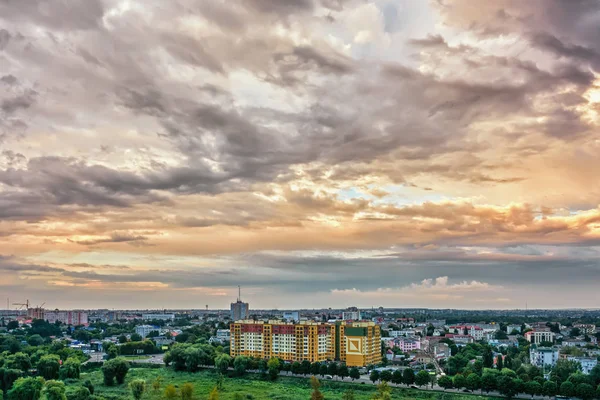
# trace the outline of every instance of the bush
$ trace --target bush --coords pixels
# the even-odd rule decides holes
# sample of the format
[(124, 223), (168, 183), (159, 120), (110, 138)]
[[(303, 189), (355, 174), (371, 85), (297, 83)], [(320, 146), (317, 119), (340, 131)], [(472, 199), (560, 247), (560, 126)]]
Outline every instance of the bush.
[(118, 384), (123, 384), (129, 369), (129, 363), (125, 359), (121, 358), (116, 358), (106, 361), (102, 367), (102, 371), (104, 376), (104, 384), (108, 386), (112, 386), (115, 378)]
[(81, 363), (77, 358), (69, 357), (63, 364), (60, 368), (59, 375), (62, 380), (69, 379), (79, 379), (80, 375)]
[(50, 380), (46, 382), (44, 389), (44, 393), (47, 400), (67, 400), (65, 393), (66, 389), (64, 383), (61, 381), (54, 380)]
[(81, 387), (72, 388), (68, 388), (71, 390), (67, 390), (66, 394), (67, 400), (90, 400), (91, 396), (90, 390), (87, 387), (83, 386), (79, 386)]
[(135, 400), (140, 400), (143, 395), (145, 391), (145, 386), (146, 384), (144, 380), (138, 379), (129, 383), (129, 387)]
[(40, 398), (41, 394), (44, 384), (43, 378), (39, 377), (37, 378), (30, 377), (26, 378), (20, 378), (15, 381), (12, 388), (8, 393), (8, 400), (37, 400)]
[(164, 397), (167, 399), (175, 399), (177, 396), (177, 391), (174, 385), (169, 385), (165, 388)]
[(193, 384), (188, 382), (183, 385), (181, 389), (181, 396), (182, 400), (191, 400), (193, 397), (194, 388)]

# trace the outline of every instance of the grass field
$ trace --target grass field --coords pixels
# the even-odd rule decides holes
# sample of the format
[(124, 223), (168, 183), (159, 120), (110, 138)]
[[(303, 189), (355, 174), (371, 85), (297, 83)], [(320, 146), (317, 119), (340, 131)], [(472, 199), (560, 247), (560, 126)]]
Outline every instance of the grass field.
[(126, 356), (122, 356), (128, 360), (141, 360), (148, 359), (151, 357), (148, 355), (130, 355)]
[[(111, 387), (107, 387), (102, 384), (102, 374), (100, 370), (95, 370), (81, 375), (81, 381), (91, 379), (95, 387), (95, 393), (110, 400), (125, 399), (132, 399), (127, 383), (134, 379), (143, 379), (147, 381), (147, 387), (144, 396), (145, 400), (164, 399), (163, 392), (166, 385), (172, 384), (179, 388), (186, 382), (191, 382), (194, 386), (194, 400), (206, 400), (210, 391), (216, 386), (217, 376), (213, 371), (202, 371), (197, 373), (175, 372), (170, 369), (130, 368), (125, 384)], [(306, 400), (310, 399), (311, 390), (308, 379), (288, 378), (280, 378), (274, 382), (260, 380), (253, 375), (246, 378), (225, 378), (219, 400), (232, 400), (235, 393), (242, 393), (244, 399), (252, 400)], [(334, 400), (341, 399), (343, 393), (350, 388), (354, 390), (356, 400), (369, 400), (375, 392), (375, 387), (367, 384), (354, 384), (326, 381), (322, 381), (321, 390), (327, 400)], [(483, 396), (450, 394), (429, 392), (402, 388), (394, 388), (392, 399), (421, 400), (486, 400), (490, 398)], [(157, 393), (152, 390), (152, 382), (158, 375), (162, 376), (162, 389)]]

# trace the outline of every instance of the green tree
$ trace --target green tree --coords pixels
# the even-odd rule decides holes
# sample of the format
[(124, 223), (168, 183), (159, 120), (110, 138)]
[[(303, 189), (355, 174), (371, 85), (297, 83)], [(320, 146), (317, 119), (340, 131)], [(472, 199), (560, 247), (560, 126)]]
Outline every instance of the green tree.
[(322, 365), (321, 363), (319, 374), (320, 372), (321, 377), (323, 377), (328, 374), (328, 369), (327, 364), (323, 363)]
[(525, 383), (524, 392), (532, 396), (532, 399), (535, 395), (539, 395), (542, 394), (542, 385), (536, 381), (530, 381)]
[(92, 395), (93, 395), (95, 390), (94, 386), (91, 381), (91, 380), (88, 379), (83, 382), (83, 387), (87, 388)]
[(127, 343), (128, 341), (127, 337), (125, 336), (127, 335), (121, 334), (118, 338), (119, 343), (122, 344)]
[(279, 359), (278, 359), (274, 357), (270, 359), (269, 360), (267, 364), (268, 372), (268, 373), (271, 380), (276, 380), (279, 375), (280, 370), (281, 366)]
[(392, 377), (391, 382), (395, 384), (401, 384), (403, 381), (402, 375), (402, 371), (398, 369), (395, 369), (392, 375)]
[(31, 377), (25, 378), (20, 378), (15, 381), (10, 391), (8, 391), (8, 400), (38, 400), (41, 396), (42, 390), (44, 386), (44, 379), (40, 377), (35, 378)]
[(152, 385), (153, 390), (157, 393), (160, 391), (162, 384), (162, 377), (159, 375), (153, 380)]
[(19, 322), (15, 320), (11, 321), (9, 321), (7, 325), (7, 330), (10, 331), (19, 327)]
[(301, 366), (300, 371), (301, 369), (301, 374), (306, 375), (310, 373), (310, 369), (311, 365), (310, 361), (306, 360), (304, 360), (301, 362)]
[(421, 370), (416, 374), (415, 379), (415, 384), (422, 387), (430, 383), (430, 376), (428, 372), (424, 370)]
[(132, 342), (139, 342), (143, 340), (143, 339), (141, 335), (137, 333), (132, 333), (134, 334), (131, 334), (130, 338)]
[(22, 352), (18, 352), (6, 358), (5, 363), (5, 367), (9, 369), (18, 369), (26, 373), (32, 366), (30, 356)]
[(498, 355), (496, 359), (496, 368), (500, 371), (504, 368), (503, 363), (503, 357), (502, 355)]
[(414, 370), (410, 369), (412, 368), (408, 368), (403, 371), (403, 378), (402, 380), (404, 384), (408, 386), (414, 384), (415, 380), (415, 375)]
[(344, 364), (341, 364), (338, 369), (338, 371), (337, 375), (343, 380), (344, 380), (344, 378), (349, 376), (349, 371), (348, 367)]
[(115, 377), (118, 384), (123, 384), (125, 380), (125, 378), (129, 370), (129, 363), (126, 359), (122, 358), (116, 358), (118, 359), (110, 360), (110, 361), (115, 363)]
[(62, 381), (52, 380), (48, 380), (45, 384), (43, 391), (45, 395), (47, 400), (66, 400), (66, 396), (65, 394), (66, 390), (65, 385)]
[(135, 379), (137, 380), (134, 380), (129, 383), (129, 387), (133, 396), (135, 400), (140, 400), (144, 394), (146, 385), (145, 381), (140, 379)]
[(493, 366), (493, 356), (492, 349), (488, 346), (487, 345), (483, 354), (483, 367), (486, 368), (492, 368)]
[(323, 394), (319, 391), (320, 386), (320, 382), (318, 380), (315, 376), (311, 376), (311, 386), (313, 390), (311, 394), (311, 400), (324, 400), (324, 398)]
[(243, 376), (246, 372), (248, 365), (248, 358), (244, 356), (236, 356), (234, 360), (233, 365), (234, 371), (237, 376)]
[(69, 357), (60, 367), (59, 372), (60, 379), (79, 379), (80, 377), (81, 363), (78, 358), (73, 357)]
[(380, 378), (380, 374), (378, 370), (373, 369), (370, 374), (369, 378), (373, 383), (377, 382)]
[(292, 374), (296, 375), (300, 374), (301, 370), (301, 365), (299, 362), (295, 361), (296, 362), (293, 362), (291, 366), (291, 370)]
[(560, 394), (564, 396), (571, 397), (575, 396), (575, 388), (574, 384), (568, 381), (564, 381), (560, 386), (560, 391), (559, 389)]
[(569, 376), (580, 370), (581, 368), (580, 364), (577, 361), (561, 359), (556, 362), (556, 364), (551, 370), (550, 380), (556, 381), (560, 385), (567, 380)]
[(327, 371), (329, 375), (334, 376), (336, 376), (338, 371), (338, 367), (336, 363), (334, 362), (329, 362), (328, 365)]
[(545, 381), (543, 385), (543, 393), (545, 396), (552, 397), (556, 396), (558, 393), (558, 386), (556, 382), (552, 381)]
[(38, 334), (34, 334), (29, 337), (27, 341), (29, 345), (34, 346), (40, 346), (44, 344), (44, 339)]
[(499, 393), (503, 395), (509, 399), (513, 398), (515, 395), (519, 393), (517, 384), (516, 379), (512, 378), (507, 375), (500, 375), (497, 380), (497, 386)]
[(442, 375), (438, 380), (438, 385), (444, 389), (444, 390), (449, 389), (453, 387), (453, 383), (451, 378), (446, 375)]
[(21, 377), (22, 377), (23, 373), (21, 370), (16, 369), (4, 368), (0, 368), (0, 384), (1, 388), (4, 392), (8, 392), (12, 387), (15, 381)]
[(481, 384), (482, 389), (488, 392), (495, 389), (496, 387), (497, 378), (497, 374), (492, 373), (490, 369), (490, 372), (487, 372), (483, 373), (482, 377)]
[(228, 370), (230, 364), (231, 358), (229, 355), (225, 354), (221, 354), (216, 357), (215, 361), (215, 365), (220, 373), (222, 374), (226, 374)]
[(321, 363), (319, 362), (313, 362), (311, 365), (310, 373), (315, 376), (320, 374)]
[(181, 396), (182, 400), (192, 400), (193, 397), (194, 387), (192, 383), (188, 382), (183, 385), (181, 389)]
[(453, 377), (453, 386), (458, 389), (466, 388), (467, 384), (466, 378), (461, 374), (458, 374)]
[(577, 396), (578, 397), (583, 400), (587, 400), (591, 399), (596, 396), (594, 395), (596, 394), (594, 389), (593, 386), (587, 383), (581, 383), (576, 386), (576, 387), (575, 391)]
[(41, 358), (37, 365), (38, 372), (44, 379), (49, 380), (57, 379), (59, 377), (60, 361), (59, 357), (56, 355), (46, 355)]
[(466, 379), (466, 388), (472, 391), (481, 389), (482, 381), (481, 383), (481, 379), (478, 374), (471, 373), (473, 374), (468, 375)]
[(350, 370), (349, 374), (350, 378), (354, 381), (355, 379), (359, 379), (360, 377), (360, 373), (358, 369), (359, 368), (353, 367)]
[(68, 400), (90, 400), (91, 396), (91, 394), (88, 388), (83, 386), (81, 386), (71, 390), (66, 396)]
[(176, 398), (177, 396), (177, 391), (174, 385), (170, 384), (165, 388), (164, 395), (165, 398), (171, 400)]

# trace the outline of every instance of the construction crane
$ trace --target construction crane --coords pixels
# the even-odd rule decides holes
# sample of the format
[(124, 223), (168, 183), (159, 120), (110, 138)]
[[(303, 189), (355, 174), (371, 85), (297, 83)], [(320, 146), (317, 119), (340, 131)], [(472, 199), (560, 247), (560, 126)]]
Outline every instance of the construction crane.
[(28, 299), (27, 298), (26, 303), (13, 303), (14, 306), (21, 306), (16, 310), (21, 310), (25, 305), (26, 309), (29, 309), (30, 304)]

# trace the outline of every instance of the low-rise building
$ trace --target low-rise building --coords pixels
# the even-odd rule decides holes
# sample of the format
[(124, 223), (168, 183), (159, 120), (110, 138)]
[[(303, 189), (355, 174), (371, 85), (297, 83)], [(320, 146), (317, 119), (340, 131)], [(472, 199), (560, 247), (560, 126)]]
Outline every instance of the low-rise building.
[(574, 324), (573, 327), (579, 329), (580, 333), (584, 335), (594, 335), (596, 332), (596, 325), (592, 324)]
[(530, 363), (542, 369), (555, 366), (559, 358), (559, 353), (558, 349), (554, 348), (542, 347), (538, 347), (535, 345), (530, 346)]
[(521, 325), (517, 325), (515, 324), (513, 325), (507, 325), (506, 329), (507, 328), (506, 332), (509, 334), (510, 334), (514, 331), (521, 333), (522, 329), (521, 330), (522, 326)]
[(449, 332), (452, 333), (467, 335), (471, 336), (474, 340), (478, 341), (484, 339), (484, 332), (482, 328), (478, 326), (474, 325), (457, 325), (453, 326), (449, 326), (448, 329)]
[(415, 350), (421, 349), (421, 341), (417, 338), (412, 337), (412, 338), (399, 337), (392, 340), (391, 344), (395, 347), (398, 348), (404, 352), (409, 352)]
[(175, 314), (157, 313), (146, 313), (142, 314), (142, 319), (145, 321), (160, 320), (167, 321), (171, 321), (175, 319)]
[(355, 307), (349, 307), (349, 308), (342, 312), (342, 320), (358, 321), (361, 320), (361, 314), (359, 309)]
[(159, 329), (158, 327), (150, 325), (139, 325), (135, 327), (135, 332), (141, 336), (144, 339), (148, 336), (150, 332), (154, 331), (158, 331)]
[(470, 343), (474, 343), (474, 339), (473, 337), (469, 335), (459, 334), (446, 334), (445, 337), (452, 340), (458, 345), (465, 345)]
[(282, 317), (283, 320), (291, 322), (294, 321), (300, 321), (300, 315), (298, 311), (292, 311), (290, 312), (283, 312)]
[(569, 357), (566, 359), (578, 362), (581, 366), (582, 373), (587, 374), (589, 374), (594, 367), (598, 364), (598, 360), (596, 358), (586, 357)]
[(539, 344), (543, 342), (554, 342), (555, 338), (555, 334), (550, 331), (542, 331), (534, 330), (525, 333), (525, 339), (529, 342), (533, 344)]

